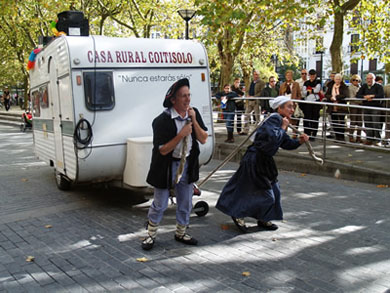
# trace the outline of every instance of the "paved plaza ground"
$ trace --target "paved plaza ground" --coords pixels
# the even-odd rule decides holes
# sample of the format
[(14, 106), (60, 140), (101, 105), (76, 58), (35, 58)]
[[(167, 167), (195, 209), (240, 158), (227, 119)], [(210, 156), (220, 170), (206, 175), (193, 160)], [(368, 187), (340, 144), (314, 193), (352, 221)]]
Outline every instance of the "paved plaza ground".
[[(154, 250), (147, 253), (140, 248), (141, 239), (146, 235), (144, 225), (150, 200), (145, 202), (141, 193), (111, 188), (82, 186), (66, 192), (57, 189), (53, 175), (53, 169), (35, 159), (32, 150), (32, 133), (19, 133), (17, 127), (0, 125), (0, 292), (383, 292), (390, 293), (390, 190), (379, 186), (291, 172), (280, 172), (279, 178), (282, 192), (285, 221), (276, 223), (281, 227), (276, 231), (259, 231), (255, 226), (255, 221), (250, 221), (250, 234), (240, 234), (229, 217), (215, 209), (215, 203), (224, 184), (238, 167), (236, 163), (229, 163), (204, 186), (202, 196), (193, 201), (204, 200), (210, 205), (210, 212), (204, 217), (191, 216), (190, 233), (200, 241), (197, 247), (189, 247), (174, 241), (175, 206), (169, 207), (162, 223)], [(201, 177), (205, 176), (220, 162), (215, 160), (201, 169)], [(34, 257), (33, 261), (27, 261), (29, 256)]]

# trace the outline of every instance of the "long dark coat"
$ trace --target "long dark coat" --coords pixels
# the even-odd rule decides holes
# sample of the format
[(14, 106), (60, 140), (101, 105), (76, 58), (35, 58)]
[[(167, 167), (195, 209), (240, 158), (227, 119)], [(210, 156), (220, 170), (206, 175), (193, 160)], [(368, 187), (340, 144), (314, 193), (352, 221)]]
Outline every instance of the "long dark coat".
[(282, 122), (282, 116), (275, 112), (267, 119), (257, 131), (254, 142), (247, 150), (240, 163), (239, 168), (224, 187), (217, 203), (216, 208), (228, 215), (237, 218), (252, 217), (258, 220), (262, 220), (266, 221), (283, 219), (283, 214), (281, 206), (279, 185), (277, 181), (278, 172), (273, 157), (279, 148), (290, 150), (298, 148), (300, 144), (298, 140), (289, 138), (291, 137), (281, 128)]

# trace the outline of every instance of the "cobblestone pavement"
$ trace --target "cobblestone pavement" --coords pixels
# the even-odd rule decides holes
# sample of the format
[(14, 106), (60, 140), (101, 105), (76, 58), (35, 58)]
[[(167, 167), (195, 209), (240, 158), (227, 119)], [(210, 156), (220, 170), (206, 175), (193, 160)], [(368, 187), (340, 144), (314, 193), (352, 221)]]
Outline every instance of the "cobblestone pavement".
[[(204, 199), (210, 206), (210, 212), (204, 217), (192, 216), (190, 231), (199, 241), (199, 246), (189, 247), (174, 241), (175, 211), (173, 205), (167, 210), (154, 249), (147, 253), (140, 248), (140, 240), (145, 234), (144, 225), (149, 201), (143, 203), (143, 197), (138, 193), (103, 187), (78, 187), (65, 193), (56, 188), (52, 169), (34, 158), (32, 151), (32, 133), (19, 133), (16, 127), (0, 126), (0, 292), (229, 292), (390, 292), (390, 193), (388, 188), (382, 188), (372, 185), (302, 174), (283, 172), (279, 175), (282, 191), (285, 221), (279, 223), (279, 231), (258, 231), (253, 220), (250, 234), (240, 234), (229, 218), (214, 208), (219, 193), (224, 184), (237, 168), (237, 164), (229, 164), (207, 183), (200, 198), (194, 198), (194, 202)], [(202, 169), (203, 177), (219, 162), (213, 161)], [(148, 262), (138, 262), (137, 258), (146, 258)], [(34, 261), (27, 262), (28, 256), (34, 256)]]

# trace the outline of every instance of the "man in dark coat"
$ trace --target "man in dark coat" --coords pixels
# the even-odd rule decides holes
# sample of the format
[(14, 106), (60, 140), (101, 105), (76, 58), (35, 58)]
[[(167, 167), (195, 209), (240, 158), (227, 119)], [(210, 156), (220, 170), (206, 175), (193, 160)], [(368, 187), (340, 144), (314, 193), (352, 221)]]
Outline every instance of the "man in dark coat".
[(185, 78), (174, 83), (168, 91), (164, 100), (163, 105), (167, 109), (154, 119), (152, 124), (153, 130), (153, 147), (152, 158), (149, 172), (146, 181), (154, 187), (154, 199), (148, 213), (148, 236), (142, 241), (142, 249), (149, 250), (153, 248), (157, 232), (158, 226), (168, 205), (169, 197), (173, 192), (176, 197), (177, 202), (176, 217), (177, 222), (176, 227), (175, 240), (190, 245), (196, 245), (198, 241), (185, 232), (189, 222), (190, 214), (192, 207), (193, 183), (199, 179), (199, 163), (198, 158), (200, 153), (198, 141), (203, 144), (206, 142), (208, 136), (206, 127), (198, 110), (190, 106), (191, 97), (189, 89), (189, 80)]
[[(357, 98), (364, 99), (363, 104), (364, 106), (377, 107), (381, 107), (381, 101), (376, 100), (379, 99), (384, 98), (384, 92), (383, 88), (380, 84), (375, 82), (375, 75), (372, 73), (368, 73), (366, 77), (366, 84), (362, 85), (357, 93)], [(381, 110), (364, 109), (364, 121), (366, 136), (366, 141), (363, 143), (367, 145), (372, 145), (375, 139), (377, 139), (376, 144), (380, 143), (381, 137), (380, 133), (382, 126), (380, 122), (381, 116)]]
[[(236, 109), (237, 125), (236, 123), (237, 132), (239, 135), (243, 135), (245, 134), (241, 133), (242, 127), (242, 116), (245, 112), (245, 107), (244, 100), (238, 99), (235, 100), (236, 105)], [(233, 85), (231, 85), (231, 91), (235, 92), (240, 97), (242, 97), (246, 94), (242, 90), (240, 86), (240, 78), (235, 78), (234, 81)]]
[[(269, 78), (269, 82), (264, 89), (263, 89), (261, 93), (261, 97), (267, 97), (274, 98), (278, 96), (279, 94), (279, 88), (276, 83), (276, 80), (274, 76), (272, 76)], [(266, 114), (272, 112), (272, 110), (269, 104), (269, 100), (260, 100), (261, 109), (263, 114)]]

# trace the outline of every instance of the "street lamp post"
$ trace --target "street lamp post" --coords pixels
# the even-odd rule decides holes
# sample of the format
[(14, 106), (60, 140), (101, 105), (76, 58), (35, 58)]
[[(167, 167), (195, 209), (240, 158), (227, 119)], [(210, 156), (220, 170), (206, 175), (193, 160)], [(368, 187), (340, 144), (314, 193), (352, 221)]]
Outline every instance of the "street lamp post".
[(318, 50), (317, 49), (316, 54), (320, 54), (320, 61), (321, 65), (320, 72), (320, 76), (319, 74), (321, 85), (322, 85), (323, 69), (323, 60), (324, 50)]
[(183, 10), (178, 10), (178, 14), (186, 21), (186, 30), (185, 39), (189, 39), (189, 22), (194, 16), (196, 12), (195, 10), (187, 9), (181, 9)]
[(363, 70), (363, 62), (365, 58), (365, 57), (363, 54), (361, 57), (361, 79), (363, 82), (363, 75), (364, 77)]

